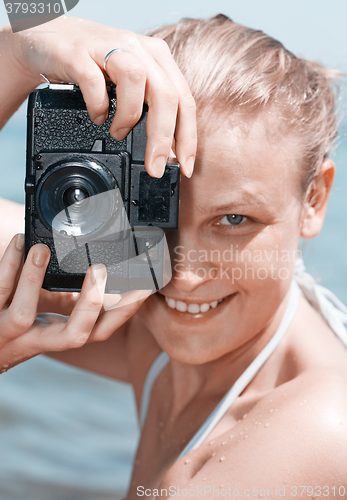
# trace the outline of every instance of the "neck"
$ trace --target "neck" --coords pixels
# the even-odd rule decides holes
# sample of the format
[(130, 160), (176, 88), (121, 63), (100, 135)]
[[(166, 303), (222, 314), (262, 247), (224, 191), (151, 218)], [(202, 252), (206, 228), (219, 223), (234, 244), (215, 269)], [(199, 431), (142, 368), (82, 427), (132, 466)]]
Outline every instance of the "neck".
[[(180, 413), (197, 398), (216, 398), (221, 399), (266, 345), (274, 335), (279, 327), (288, 305), (290, 293), (288, 292), (278, 309), (261, 331), (255, 332), (251, 339), (241, 345), (234, 350), (228, 352), (219, 358), (204, 364), (192, 365), (171, 359), (169, 364), (173, 396), (170, 413), (172, 417)], [(283, 341), (266, 363), (262, 367), (245, 390), (254, 397), (257, 393), (262, 394), (276, 387), (279, 373), (283, 368), (287, 346), (287, 342)]]

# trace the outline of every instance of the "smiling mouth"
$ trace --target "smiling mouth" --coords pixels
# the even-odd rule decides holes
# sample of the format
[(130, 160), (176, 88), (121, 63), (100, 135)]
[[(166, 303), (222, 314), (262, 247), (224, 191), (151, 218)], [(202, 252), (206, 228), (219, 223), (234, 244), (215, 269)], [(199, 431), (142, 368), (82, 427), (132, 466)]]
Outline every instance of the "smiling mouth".
[(197, 314), (203, 314), (207, 313), (211, 309), (216, 309), (224, 302), (228, 299), (236, 295), (235, 293), (218, 300), (213, 301), (208, 303), (206, 302), (202, 304), (193, 303), (189, 303), (182, 301), (169, 298), (160, 294), (164, 298), (167, 305), (170, 309), (175, 309), (180, 312), (184, 313)]

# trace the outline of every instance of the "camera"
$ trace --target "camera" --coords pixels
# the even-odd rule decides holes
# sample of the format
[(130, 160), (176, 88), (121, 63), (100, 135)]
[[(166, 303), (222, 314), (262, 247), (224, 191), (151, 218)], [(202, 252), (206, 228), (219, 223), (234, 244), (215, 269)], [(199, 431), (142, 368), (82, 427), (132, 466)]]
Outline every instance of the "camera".
[(30, 94), (28, 104), (26, 181), (25, 254), (35, 243), (43, 243), (51, 249), (51, 256), (42, 287), (48, 290), (77, 292), (81, 290), (83, 279), (90, 265), (101, 262), (107, 269), (106, 293), (120, 293), (135, 289), (161, 289), (171, 278), (171, 264), (164, 231), (177, 228), (178, 222), (180, 167), (174, 160), (167, 164), (162, 178), (153, 178), (145, 171), (144, 160), (146, 141), (146, 121), (148, 109), (145, 104), (141, 118), (124, 140), (118, 141), (111, 137), (109, 129), (117, 107), (115, 86), (108, 86), (109, 103), (109, 116), (103, 125), (97, 126), (90, 120), (80, 89), (74, 84), (51, 84), (46, 88), (36, 90)]

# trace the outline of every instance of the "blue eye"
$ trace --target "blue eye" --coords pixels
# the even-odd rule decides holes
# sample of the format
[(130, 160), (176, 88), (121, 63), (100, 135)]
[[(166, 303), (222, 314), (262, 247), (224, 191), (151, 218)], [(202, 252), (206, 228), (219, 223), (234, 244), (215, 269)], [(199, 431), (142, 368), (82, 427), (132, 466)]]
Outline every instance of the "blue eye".
[[(227, 214), (229, 215), (225, 215), (221, 220), (220, 223), (224, 225), (230, 225), (234, 226), (239, 225), (243, 223), (247, 220), (247, 217), (239, 214)], [(222, 222), (225, 220), (226, 220), (226, 222)]]

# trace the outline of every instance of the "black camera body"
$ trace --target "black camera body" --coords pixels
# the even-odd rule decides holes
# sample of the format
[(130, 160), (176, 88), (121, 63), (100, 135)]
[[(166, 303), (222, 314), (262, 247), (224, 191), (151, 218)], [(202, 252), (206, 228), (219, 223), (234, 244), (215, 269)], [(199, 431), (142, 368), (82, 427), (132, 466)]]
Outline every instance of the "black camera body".
[(109, 129), (116, 110), (115, 86), (108, 88), (110, 103), (108, 118), (103, 125), (97, 126), (90, 120), (80, 89), (74, 85), (49, 85), (51, 87), (33, 91), (29, 97), (28, 110), (27, 158), (25, 189), (26, 193), (25, 241), (26, 255), (33, 244), (45, 243), (51, 249), (51, 257), (42, 287), (52, 291), (80, 291), (85, 273), (91, 264), (102, 263), (106, 266), (108, 273), (106, 292), (115, 293), (136, 289), (148, 289), (150, 281), (158, 290), (166, 285), (167, 269), (165, 265), (165, 230), (177, 228), (178, 220), (180, 168), (177, 163), (168, 163), (162, 178), (153, 178), (145, 171), (144, 160), (146, 141), (146, 120), (148, 108), (145, 104), (140, 120), (123, 141), (117, 141), (110, 136)]

